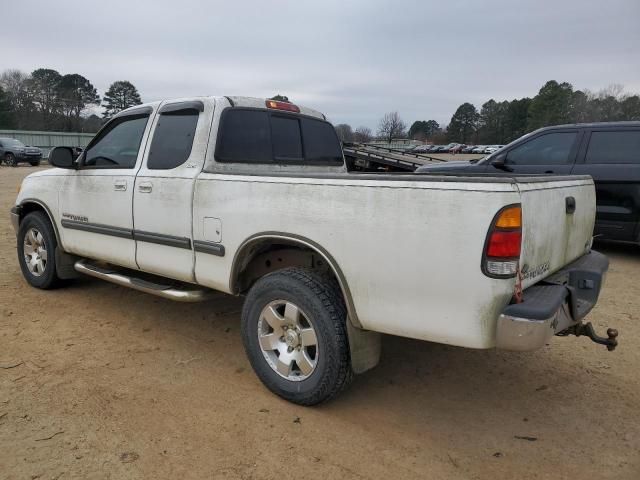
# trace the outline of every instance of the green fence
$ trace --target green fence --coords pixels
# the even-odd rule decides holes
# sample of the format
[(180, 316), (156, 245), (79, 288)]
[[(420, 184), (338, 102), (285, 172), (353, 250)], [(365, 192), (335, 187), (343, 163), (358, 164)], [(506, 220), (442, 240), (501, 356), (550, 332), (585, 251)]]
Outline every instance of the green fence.
[(28, 146), (34, 146), (42, 149), (44, 157), (48, 157), (48, 153), (51, 148), (57, 146), (86, 147), (95, 134), (91, 133), (67, 132), (41, 131), (9, 130), (0, 130), (0, 138), (13, 138), (18, 140)]

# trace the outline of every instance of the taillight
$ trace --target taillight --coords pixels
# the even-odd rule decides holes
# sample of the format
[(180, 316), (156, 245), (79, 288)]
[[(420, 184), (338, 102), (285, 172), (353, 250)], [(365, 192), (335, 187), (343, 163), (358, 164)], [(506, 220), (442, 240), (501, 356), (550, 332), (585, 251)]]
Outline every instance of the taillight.
[(299, 113), (300, 111), (299, 107), (291, 103), (282, 101), (270, 100), (266, 100), (266, 105), (268, 108), (286, 111), (292, 112)]
[(516, 276), (521, 251), (522, 229), (522, 217), (521, 206), (518, 204), (505, 207), (496, 214), (488, 232), (482, 262), (482, 270), (488, 276), (496, 278), (508, 278)]

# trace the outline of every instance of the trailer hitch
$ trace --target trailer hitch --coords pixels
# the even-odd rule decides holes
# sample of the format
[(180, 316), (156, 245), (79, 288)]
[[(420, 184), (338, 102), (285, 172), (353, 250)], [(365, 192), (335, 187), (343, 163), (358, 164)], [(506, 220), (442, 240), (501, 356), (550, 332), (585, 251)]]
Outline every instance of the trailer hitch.
[(613, 351), (618, 345), (617, 336), (618, 338), (618, 330), (609, 327), (606, 332), (607, 334), (607, 338), (597, 335), (591, 321), (585, 324), (579, 323), (558, 334), (564, 336), (568, 335), (583, 336), (587, 336), (594, 342), (606, 346), (608, 351)]

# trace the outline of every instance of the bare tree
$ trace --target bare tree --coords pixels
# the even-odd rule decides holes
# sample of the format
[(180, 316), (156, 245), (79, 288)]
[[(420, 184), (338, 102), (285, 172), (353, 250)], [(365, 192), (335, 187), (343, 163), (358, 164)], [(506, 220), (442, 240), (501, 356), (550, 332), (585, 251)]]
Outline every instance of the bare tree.
[(373, 137), (371, 129), (365, 126), (360, 126), (355, 130), (354, 139), (356, 142), (363, 143), (370, 142)]
[(406, 125), (397, 112), (391, 112), (384, 115), (384, 116), (380, 121), (378, 129), (378, 135), (383, 138), (389, 143), (395, 138), (400, 138), (405, 136)]
[(28, 122), (28, 117), (33, 109), (32, 102), (28, 88), (29, 79), (29, 75), (17, 69), (10, 69), (4, 71), (0, 76), (0, 86), (5, 92), (7, 96), (11, 111), (12, 123), (15, 128), (23, 128), (27, 126)]
[(351, 125), (346, 124), (339, 124), (334, 127), (339, 138), (343, 142), (354, 142), (354, 136)]

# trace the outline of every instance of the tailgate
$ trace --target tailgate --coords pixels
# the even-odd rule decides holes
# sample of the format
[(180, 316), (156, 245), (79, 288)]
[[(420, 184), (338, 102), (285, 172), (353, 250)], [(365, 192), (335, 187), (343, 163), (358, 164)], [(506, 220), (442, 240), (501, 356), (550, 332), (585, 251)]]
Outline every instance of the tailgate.
[(590, 249), (595, 219), (595, 191), (593, 181), (590, 176), (575, 176), (521, 181), (516, 182), (521, 194), (523, 232), (521, 262), (521, 268), (524, 288), (532, 285), (580, 257)]

